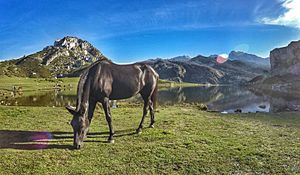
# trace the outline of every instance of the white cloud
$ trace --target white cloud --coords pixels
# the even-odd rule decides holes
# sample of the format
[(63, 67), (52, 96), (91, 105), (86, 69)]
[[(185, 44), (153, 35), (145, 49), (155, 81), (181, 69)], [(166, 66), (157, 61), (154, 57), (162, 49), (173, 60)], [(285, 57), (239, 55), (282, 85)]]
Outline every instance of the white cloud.
[(286, 10), (283, 14), (276, 18), (270, 18), (266, 17), (259, 20), (262, 23), (266, 24), (281, 25), (293, 27), (298, 28), (300, 28), (300, 0), (282, 0), (282, 7), (286, 9)]

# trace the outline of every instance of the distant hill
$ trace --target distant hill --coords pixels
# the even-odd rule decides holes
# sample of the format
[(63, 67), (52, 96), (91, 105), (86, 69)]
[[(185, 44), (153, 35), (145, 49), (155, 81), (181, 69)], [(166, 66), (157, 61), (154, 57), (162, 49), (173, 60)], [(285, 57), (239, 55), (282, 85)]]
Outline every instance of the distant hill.
[(252, 63), (259, 67), (266, 67), (270, 68), (270, 58), (264, 58), (257, 56), (253, 54), (250, 54), (238, 51), (233, 51), (231, 52), (230, 52), (229, 56), (228, 56), (230, 60), (237, 60), (246, 63)]
[(46, 47), (42, 50), (33, 54), (20, 58), (16, 60), (1, 62), (0, 75), (15, 76), (38, 77), (61, 76), (75, 72), (89, 65), (99, 59), (106, 59), (99, 50), (94, 47), (88, 42), (83, 40), (76, 37), (67, 36), (54, 42), (54, 44)]

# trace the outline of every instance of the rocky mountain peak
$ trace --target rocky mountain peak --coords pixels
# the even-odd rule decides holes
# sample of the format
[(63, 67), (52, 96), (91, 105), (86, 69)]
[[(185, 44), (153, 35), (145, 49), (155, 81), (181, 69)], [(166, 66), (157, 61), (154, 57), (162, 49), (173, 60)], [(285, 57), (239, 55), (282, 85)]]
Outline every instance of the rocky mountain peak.
[(264, 59), (264, 58), (256, 56), (257, 55), (247, 53), (240, 51), (231, 51), (229, 55), (229, 58), (233, 60), (239, 60), (252, 61), (256, 59)]
[(191, 57), (187, 55), (183, 55), (181, 56), (177, 56), (169, 59), (169, 60), (174, 61), (187, 61), (191, 59)]
[(21, 59), (17, 64), (28, 64), (36, 61), (36, 64), (45, 65), (53, 75), (57, 75), (68, 74), (83, 68), (98, 60), (103, 59), (107, 59), (101, 52), (88, 42), (79, 38), (71, 36), (67, 36), (63, 38), (56, 40), (53, 45), (47, 46), (43, 50), (33, 54), (27, 56)]
[[(231, 51), (230, 54), (233, 55), (242, 55), (247, 53), (240, 51), (239, 51)], [(250, 55), (250, 54), (249, 53), (249, 55)]]
[(77, 47), (82, 43), (85, 41), (81, 41), (83, 40), (76, 38), (78, 37), (67, 36), (61, 39), (56, 40), (54, 43), (54, 47), (64, 47), (68, 49), (73, 49), (71, 48)]
[[(95, 57), (100, 57), (102, 56), (101, 52), (94, 47), (88, 42), (79, 38), (71, 36), (67, 36), (63, 38), (55, 41), (53, 47), (57, 48), (66, 49), (72, 51), (78, 51), (83, 53), (80, 53), (86, 55), (90, 54)], [(51, 49), (51, 46), (50, 47)]]
[(68, 36), (65, 37), (61, 39), (59, 39), (55, 41), (53, 46), (56, 47), (67, 48), (65, 49), (71, 50), (76, 48), (77, 47), (78, 47), (85, 50), (90, 50), (93, 46), (89, 43), (88, 42), (83, 40), (76, 37)]

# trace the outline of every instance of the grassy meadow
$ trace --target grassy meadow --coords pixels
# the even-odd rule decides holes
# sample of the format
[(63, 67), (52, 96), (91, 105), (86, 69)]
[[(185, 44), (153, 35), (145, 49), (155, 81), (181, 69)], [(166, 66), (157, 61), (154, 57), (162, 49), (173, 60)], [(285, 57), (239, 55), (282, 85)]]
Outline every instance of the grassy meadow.
[[(0, 174), (131, 174), (300, 174), (300, 113), (293, 112), (283, 113), (275, 113), (229, 114), (211, 113), (200, 110), (201, 104), (180, 104), (172, 106), (158, 106), (156, 114), (156, 123), (153, 129), (145, 128), (140, 136), (134, 133), (139, 123), (142, 113), (142, 104), (130, 103), (121, 100), (118, 108), (112, 109), (113, 123), (116, 134), (114, 144), (106, 143), (108, 135), (108, 129), (102, 109), (98, 106), (87, 138), (81, 150), (72, 150), (72, 144), (73, 140), (72, 129), (69, 123), (71, 116), (63, 107), (34, 107), (0, 106)], [(35, 89), (36, 79), (22, 79), (24, 89)], [(6, 82), (6, 88), (15, 83), (8, 78), (0, 81)], [(52, 87), (56, 82), (45, 81), (43, 87)], [(63, 79), (63, 84), (70, 84), (76, 81), (70, 79)], [(145, 126), (149, 125), (149, 115), (145, 121)]]

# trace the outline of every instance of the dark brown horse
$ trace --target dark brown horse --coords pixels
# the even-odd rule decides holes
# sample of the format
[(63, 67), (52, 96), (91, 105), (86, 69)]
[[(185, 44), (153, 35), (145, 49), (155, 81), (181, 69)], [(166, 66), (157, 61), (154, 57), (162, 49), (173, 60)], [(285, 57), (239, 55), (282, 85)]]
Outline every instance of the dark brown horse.
[(143, 126), (144, 119), (149, 108), (151, 117), (150, 127), (154, 127), (154, 112), (155, 100), (157, 91), (158, 75), (150, 66), (142, 64), (118, 65), (106, 60), (101, 60), (91, 65), (81, 76), (78, 84), (77, 93), (77, 104), (76, 108), (70, 106), (66, 107), (73, 116), (71, 123), (74, 133), (74, 147), (78, 149), (81, 147), (84, 138), (85, 138), (92, 119), (97, 101), (101, 103), (103, 107), (109, 128), (109, 134), (108, 140), (111, 144), (115, 141), (113, 139), (114, 131), (112, 125), (112, 121), (110, 109), (109, 100), (126, 99), (140, 93), (144, 101), (144, 105), (142, 118), (136, 133), (141, 133)]

